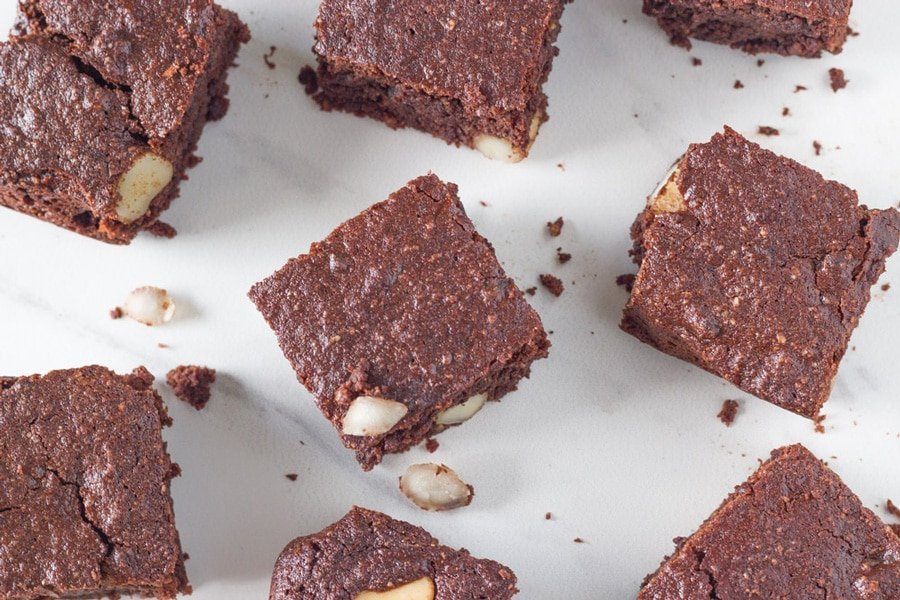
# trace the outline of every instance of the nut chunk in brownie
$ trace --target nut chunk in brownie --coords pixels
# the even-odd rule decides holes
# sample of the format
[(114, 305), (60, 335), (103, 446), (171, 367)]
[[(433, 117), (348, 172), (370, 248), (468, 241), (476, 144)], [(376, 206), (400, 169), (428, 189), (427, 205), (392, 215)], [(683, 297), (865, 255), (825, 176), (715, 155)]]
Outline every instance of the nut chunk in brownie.
[(26, 0), (20, 4), (20, 18), (9, 42), (0, 44), (0, 76), (5, 90), (0, 103), (0, 204), (97, 239), (118, 244), (129, 243), (140, 230), (152, 229), (179, 191), (179, 183), (197, 159), (192, 156), (206, 120), (222, 118), (227, 108), (225, 75), (248, 31), (235, 14), (207, 0)]
[(383, 453), (402, 452), (444, 428), (467, 421), (488, 400), (495, 400), (516, 388), (518, 381), (529, 374), (532, 361), (546, 356), (550, 345), (537, 313), (525, 301), (522, 293), (502, 269), (489, 242), (478, 234), (458, 198), (456, 186), (431, 175), (421, 177), (338, 227), (327, 238), (251, 289), (249, 294), (278, 337), (280, 347), (303, 383), (316, 398), (319, 408), (341, 434), (345, 446), (356, 451), (358, 461), (367, 471), (380, 461)]
[(142, 367), (123, 377), (100, 366), (89, 367), (51, 372), (43, 376), (5, 378), (0, 390), (0, 598), (22, 600), (51, 597), (75, 598), (134, 593), (166, 600), (189, 590), (170, 494), (170, 480), (177, 472), (161, 437), (161, 428), (171, 423), (159, 396), (151, 387), (153, 376)]
[(893, 209), (871, 210), (859, 205), (856, 192), (795, 162), (765, 150), (728, 128), (707, 143), (692, 145), (632, 227), (635, 260), (640, 266), (622, 322), (623, 329), (666, 353), (691, 362), (735, 384), (743, 390), (810, 419), (816, 417), (827, 398), (851, 334), (870, 299), (870, 289), (885, 268), (885, 259), (896, 250), (900, 233), (900, 213)]
[(807, 57), (819, 57), (823, 50), (833, 53), (840, 52), (848, 34), (848, 20), (853, 0), (644, 0), (643, 13), (655, 17), (660, 25), (669, 35), (674, 44), (690, 48), (690, 38), (728, 45), (751, 53), (766, 52)]
[(415, 127), (453, 144), (470, 146), (495, 159), (517, 163), (527, 155), (542, 123), (547, 119), (547, 99), (542, 89), (551, 69), (562, 10), (567, 0), (440, 0), (424, 3), (419, 0), (322, 0), (317, 20), (315, 50), (319, 64), (315, 97), (325, 110), (337, 109), (382, 120), (391, 127)]
[(693, 535), (681, 542), (675, 551), (646, 582), (637, 600), (685, 600), (773, 598), (841, 598), (847, 600), (888, 600), (900, 597), (900, 541), (843, 483), (837, 476), (801, 445), (780, 448), (709, 517)]
[(494, 561), (474, 558), (464, 549), (458, 550), (442, 545), (424, 529), (374, 511), (354, 507), (346, 516), (319, 533), (295, 539), (283, 550), (275, 565), (269, 598), (273, 600), (468, 600), (476, 598), (507, 600), (517, 594), (516, 577), (510, 569)]

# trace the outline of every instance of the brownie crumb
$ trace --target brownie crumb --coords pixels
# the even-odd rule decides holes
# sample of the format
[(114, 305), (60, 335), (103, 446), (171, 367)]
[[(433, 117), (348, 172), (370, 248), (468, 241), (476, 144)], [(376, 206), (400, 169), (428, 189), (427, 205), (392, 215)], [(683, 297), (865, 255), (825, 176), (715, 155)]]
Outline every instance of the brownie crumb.
[(559, 218), (552, 222), (548, 222), (547, 226), (550, 236), (554, 237), (558, 237), (561, 233), (564, 223), (563, 217), (559, 217)]
[(820, 156), (823, 148), (822, 144), (819, 141), (815, 140), (813, 142), (813, 146), (815, 153), (816, 156)]
[(108, 312), (111, 319), (116, 320), (120, 319), (124, 316), (124, 312), (121, 307), (116, 306)]
[(779, 136), (781, 132), (777, 129), (769, 126), (759, 126), (758, 131), (759, 135), (772, 136)]
[(558, 162), (557, 167), (561, 172), (565, 172), (566, 170), (566, 168), (564, 164), (563, 163), (559, 163)]
[(434, 453), (439, 447), (439, 443), (436, 439), (432, 438), (427, 438), (425, 445), (425, 449), (430, 453)]
[(806, 91), (808, 88), (802, 85), (797, 84), (795, 87), (794, 93), (797, 93), (801, 91)]
[(848, 26), (847, 31), (847, 35), (851, 37), (857, 37), (861, 34), (853, 29), (853, 28)]
[(169, 386), (173, 388), (175, 394), (179, 399), (188, 403), (197, 410), (204, 409), (210, 398), (210, 387), (216, 380), (216, 371), (207, 367), (195, 366), (179, 366), (168, 372), (166, 380)]
[(298, 76), (299, 83), (304, 86), (304, 90), (307, 95), (314, 95), (318, 90), (318, 83), (316, 71), (310, 66), (306, 65), (301, 70)]
[(572, 258), (572, 254), (559, 251), (557, 251), (557, 258), (560, 264), (564, 264), (568, 262)]
[(553, 517), (552, 513), (548, 511), (545, 515), (545, 520), (551, 520)]
[(736, 80), (733, 85), (734, 89), (741, 89), (745, 87), (743, 83), (740, 80)]
[(730, 427), (734, 421), (739, 407), (738, 401), (731, 399), (726, 399), (723, 403), (720, 411), (717, 416), (727, 427)]
[(765, 63), (765, 60), (763, 59), (758, 59), (757, 61), (757, 65), (758, 67), (762, 67)]
[(539, 277), (540, 283), (553, 295), (558, 297), (564, 292), (564, 286), (562, 281), (558, 278), (550, 274), (541, 274)]
[(891, 286), (891, 284), (889, 283), (885, 283), (881, 285), (881, 290), (885, 292), (889, 291)]
[(886, 504), (886, 509), (888, 513), (900, 519), (900, 509), (893, 503), (891, 499), (887, 499)]
[(177, 236), (177, 230), (170, 224), (159, 221), (157, 221), (146, 230), (154, 236), (167, 239), (171, 239)]
[(791, 111), (789, 107), (785, 106), (784, 108), (783, 106), (782, 115), (784, 117), (786, 117), (791, 115)]
[(832, 89), (835, 93), (841, 89), (845, 88), (847, 86), (848, 82), (845, 77), (844, 70), (837, 68), (829, 68), (830, 84)]
[(488, 207), (489, 205), (488, 203), (482, 200), (480, 200), (479, 203), (482, 207)]
[(692, 66), (697, 67), (702, 66), (702, 64), (703, 64), (701, 59), (696, 57), (692, 57), (691, 60)]
[(169, 348), (169, 345), (165, 343), (161, 342), (160, 342), (156, 345), (161, 349), (165, 349)]
[(266, 65), (270, 70), (274, 70), (276, 67), (275, 63), (271, 61), (278, 47), (274, 46), (270, 46), (269, 51), (263, 55), (263, 60)]
[(298, 477), (298, 474), (294, 473), (289, 473), (284, 476), (289, 480), (293, 482), (293, 481), (297, 481)]
[(536, 294), (537, 288), (535, 285), (524, 290), (525, 293), (531, 296), (533, 296)]
[(813, 419), (814, 425), (814, 430), (816, 433), (825, 434), (825, 429), (823, 423), (827, 417), (827, 415), (818, 415)]
[(622, 274), (617, 276), (615, 281), (617, 286), (624, 287), (628, 293), (631, 293), (635, 282), (636, 276), (635, 274)]
[(582, 544), (587, 543), (582, 539), (583, 538), (577, 537), (572, 541), (577, 544)]

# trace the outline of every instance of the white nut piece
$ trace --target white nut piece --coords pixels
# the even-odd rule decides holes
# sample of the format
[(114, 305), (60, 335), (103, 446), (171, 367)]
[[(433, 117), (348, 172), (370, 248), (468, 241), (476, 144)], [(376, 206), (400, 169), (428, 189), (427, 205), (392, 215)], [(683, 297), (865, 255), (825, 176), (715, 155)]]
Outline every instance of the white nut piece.
[(680, 212), (686, 209), (685, 201), (678, 187), (678, 178), (680, 171), (680, 159), (672, 168), (665, 178), (659, 185), (657, 189), (650, 198), (649, 205), (650, 209), (654, 214)]
[(412, 503), (424, 510), (431, 511), (443, 511), (466, 506), (470, 504), (474, 493), (474, 489), (461, 480), (453, 470), (445, 466), (431, 463), (411, 465), (400, 479), (400, 489)]
[(364, 436), (375, 436), (384, 434), (388, 432), (401, 421), (408, 411), (408, 407), (397, 401), (370, 396), (360, 396), (352, 401), (342, 420), (342, 431), (345, 435)]
[(148, 326), (157, 326), (169, 322), (173, 317), (175, 310), (175, 303), (165, 289), (147, 286), (134, 289), (126, 298), (122, 310), (124, 314), (132, 319)]
[(533, 117), (529, 127), (529, 144), (527, 149), (523, 152), (519, 149), (513, 148), (512, 143), (508, 140), (489, 134), (480, 134), (473, 139), (473, 144), (476, 149), (490, 159), (510, 163), (517, 163), (523, 160), (537, 136), (540, 125), (543, 120), (544, 111), (538, 111)]
[(116, 212), (121, 222), (129, 224), (143, 216), (147, 211), (153, 199), (171, 182), (174, 172), (173, 165), (167, 160), (157, 155), (147, 152), (138, 157), (129, 170), (120, 177), (118, 185), (119, 200), (116, 207)]
[(360, 593), (355, 596), (354, 600), (434, 600), (436, 592), (434, 582), (430, 577), (426, 576), (407, 584), (385, 591), (365, 591)]
[(451, 407), (439, 413), (436, 420), (437, 425), (455, 425), (463, 423), (467, 421), (475, 415), (484, 405), (487, 400), (487, 394), (482, 393), (473, 396), (461, 403)]

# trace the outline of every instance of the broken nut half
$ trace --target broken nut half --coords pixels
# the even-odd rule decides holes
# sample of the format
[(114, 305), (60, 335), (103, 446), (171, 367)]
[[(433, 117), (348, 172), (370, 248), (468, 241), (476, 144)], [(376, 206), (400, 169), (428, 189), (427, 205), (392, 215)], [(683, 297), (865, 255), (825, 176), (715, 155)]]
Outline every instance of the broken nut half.
[(400, 479), (399, 488), (408, 499), (421, 509), (429, 511), (444, 511), (466, 506), (471, 503), (474, 492), (473, 486), (464, 483), (453, 470), (445, 466), (431, 463), (411, 465)]
[(434, 582), (431, 577), (426, 576), (419, 579), (401, 586), (384, 591), (363, 591), (355, 596), (353, 600), (434, 600), (436, 592)]
[(686, 206), (684, 198), (679, 189), (678, 184), (678, 180), (680, 160), (673, 167), (662, 182), (658, 187), (656, 192), (650, 197), (649, 208), (655, 214), (680, 212), (685, 210)]
[(130, 169), (120, 177), (118, 185), (119, 200), (116, 206), (116, 212), (121, 222), (129, 224), (143, 216), (147, 211), (153, 199), (171, 182), (174, 172), (173, 164), (166, 159), (152, 153), (148, 152), (139, 156), (132, 165)]
[(476, 149), (490, 159), (510, 163), (518, 163), (526, 157), (530, 148), (537, 136), (544, 114), (540, 109), (534, 115), (529, 127), (529, 144), (525, 150), (514, 148), (510, 140), (502, 138), (489, 134), (480, 134), (473, 139), (473, 144)]
[(408, 407), (397, 401), (371, 396), (360, 396), (352, 401), (342, 420), (342, 431), (345, 435), (364, 436), (375, 436), (387, 433), (401, 421), (408, 411)]
[(135, 289), (128, 294), (121, 309), (126, 316), (147, 326), (157, 326), (169, 322), (173, 317), (175, 310), (175, 303), (165, 289), (154, 287), (146, 286)]
[(487, 394), (481, 393), (473, 396), (461, 403), (451, 407), (439, 413), (436, 420), (437, 424), (446, 426), (464, 423), (474, 416), (484, 405), (487, 400)]

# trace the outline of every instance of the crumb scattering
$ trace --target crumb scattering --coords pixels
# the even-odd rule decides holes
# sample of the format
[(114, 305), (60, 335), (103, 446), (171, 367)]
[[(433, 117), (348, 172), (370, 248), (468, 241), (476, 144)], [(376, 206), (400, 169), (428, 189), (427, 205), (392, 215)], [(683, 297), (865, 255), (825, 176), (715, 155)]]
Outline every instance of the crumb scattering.
[(560, 264), (564, 264), (568, 262), (572, 258), (572, 254), (564, 252), (557, 251), (557, 258)]
[(722, 423), (723, 423), (729, 428), (733, 423), (737, 414), (739, 406), (739, 402), (733, 399), (726, 399), (723, 403), (720, 411), (717, 416)]
[(845, 77), (844, 70), (837, 68), (829, 68), (830, 86), (835, 93), (838, 91), (847, 87), (848, 81)]
[(551, 237), (558, 237), (561, 233), (562, 229), (564, 225), (564, 221), (563, 217), (558, 217), (555, 221), (547, 223), (547, 228), (549, 233)]
[(891, 499), (887, 499), (886, 504), (886, 509), (888, 513), (900, 519), (900, 509), (893, 503)]
[(759, 126), (758, 131), (759, 135), (772, 136), (780, 136), (780, 131), (776, 128), (769, 126)]
[(564, 291), (564, 284), (559, 278), (549, 274), (541, 274), (539, 277), (540, 283), (552, 294), (558, 298)]
[(762, 67), (765, 63), (765, 60), (763, 59), (758, 59), (757, 61), (757, 65), (758, 67)]
[(813, 145), (814, 151), (816, 156), (820, 156), (823, 148), (822, 144), (819, 141), (815, 140), (813, 141)]
[(210, 387), (216, 380), (216, 370), (207, 367), (190, 365), (181, 365), (169, 371), (166, 378), (167, 384), (172, 387), (176, 397), (192, 406), (198, 411), (204, 408), (210, 399)]
[(575, 537), (573, 541), (577, 544), (582, 544), (586, 543), (585, 540), (579, 537)]
[(536, 294), (537, 288), (535, 285), (524, 290), (525, 293), (531, 296), (533, 296)]
[(733, 85), (734, 89), (742, 89), (745, 87), (741, 80), (736, 80)]
[(625, 288), (627, 292), (631, 293), (636, 279), (636, 274), (621, 274), (616, 277), (615, 281), (617, 286), (620, 286)]
[(552, 520), (553, 516), (551, 512), (547, 511), (545, 515), (545, 520)]
[(111, 319), (116, 320), (121, 319), (124, 315), (122, 308), (117, 306), (109, 311), (109, 315)]
[(881, 285), (881, 290), (885, 292), (889, 291), (891, 286), (891, 284), (889, 283), (885, 283)]
[(802, 91), (806, 91), (808, 88), (802, 85), (799, 85), (799, 84), (795, 86), (794, 93), (797, 93)]
[(289, 480), (293, 482), (293, 481), (297, 481), (298, 477), (298, 474), (294, 473), (288, 473), (284, 476)]
[(564, 164), (563, 163), (559, 163), (558, 162), (557, 167), (561, 172), (565, 172), (566, 170), (566, 168)]
[(692, 57), (691, 60), (692, 66), (696, 67), (701, 66), (702, 66), (703, 63), (701, 59), (697, 57)]
[(439, 447), (439, 443), (436, 439), (432, 438), (427, 438), (425, 445), (425, 449), (430, 453), (434, 453)]
[(276, 67), (275, 63), (272, 60), (276, 51), (277, 51), (277, 46), (271, 45), (268, 52), (263, 55), (263, 60), (266, 65), (270, 70), (274, 70)]
[(784, 108), (783, 106), (782, 115), (784, 117), (791, 116), (791, 111), (789, 107), (785, 106)]
[(819, 415), (813, 419), (814, 424), (814, 430), (816, 433), (825, 434), (825, 429), (823, 423), (827, 417), (826, 415)]

